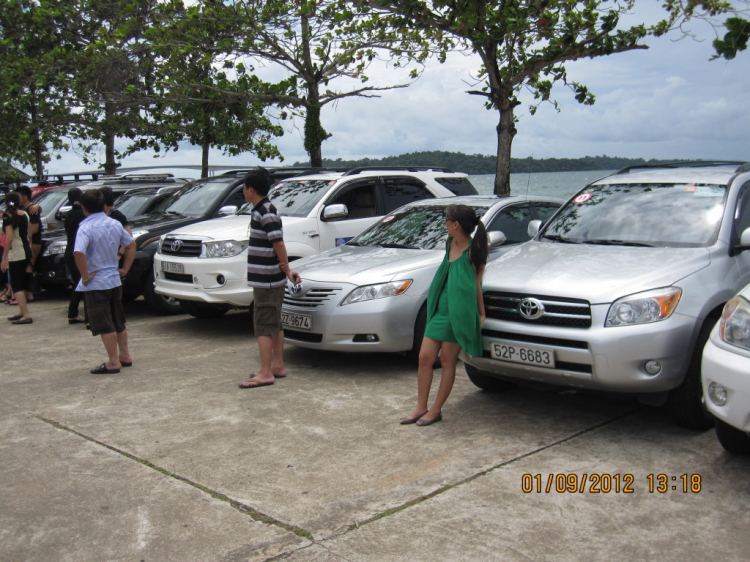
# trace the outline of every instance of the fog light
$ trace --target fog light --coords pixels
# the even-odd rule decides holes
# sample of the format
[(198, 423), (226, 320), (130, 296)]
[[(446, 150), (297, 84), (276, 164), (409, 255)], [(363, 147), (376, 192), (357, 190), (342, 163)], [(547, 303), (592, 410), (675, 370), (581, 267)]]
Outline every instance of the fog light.
[(711, 402), (718, 406), (724, 406), (727, 402), (728, 398), (727, 393), (727, 389), (721, 385), (717, 383), (713, 382), (708, 386), (709, 396)]
[(661, 366), (659, 362), (654, 360), (650, 360), (645, 363), (644, 368), (648, 374), (655, 375), (659, 373), (661, 369)]
[(222, 275), (218, 275), (216, 279), (217, 279), (217, 283), (220, 285), (224, 285), (226, 280), (224, 276)]
[(366, 342), (377, 342), (380, 340), (376, 334), (356, 334), (353, 339), (353, 342), (357, 343)]

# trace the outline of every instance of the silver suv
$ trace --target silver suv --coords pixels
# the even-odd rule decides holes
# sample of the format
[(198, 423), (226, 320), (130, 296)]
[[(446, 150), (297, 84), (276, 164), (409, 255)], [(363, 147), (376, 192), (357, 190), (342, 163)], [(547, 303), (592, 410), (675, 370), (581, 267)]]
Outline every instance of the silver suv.
[(482, 285), (487, 318), (483, 327), (484, 352), (482, 357), (465, 356), (466, 370), (473, 383), (486, 390), (503, 390), (518, 383), (637, 394), (644, 404), (665, 405), (676, 422), (686, 427), (707, 428), (713, 423), (704, 406), (700, 375), (702, 350), (724, 304), (750, 281), (750, 164), (735, 162), (695, 162), (628, 168), (589, 184), (575, 195), (536, 234), (539, 224), (529, 224), (533, 240), (489, 263)]

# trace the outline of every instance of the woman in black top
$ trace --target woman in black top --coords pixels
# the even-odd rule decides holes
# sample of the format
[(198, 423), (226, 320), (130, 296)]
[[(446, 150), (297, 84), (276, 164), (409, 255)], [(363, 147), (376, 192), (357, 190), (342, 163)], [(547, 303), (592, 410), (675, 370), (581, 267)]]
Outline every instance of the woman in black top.
[(24, 283), (28, 279), (25, 274), (27, 265), (30, 263), (32, 254), (29, 238), (29, 216), (20, 209), (20, 196), (13, 191), (6, 196), (6, 210), (3, 216), (3, 231), (7, 234), (0, 267), (3, 273), (10, 271), (11, 286), (21, 312), (8, 318), (14, 324), (30, 324), (34, 321), (30, 316), (24, 290), (28, 289)]
[(72, 208), (65, 216), (64, 224), (67, 240), (66, 251), (65, 249), (64, 260), (70, 272), (74, 289), (70, 297), (68, 313), (68, 320), (69, 324), (85, 323), (88, 328), (88, 318), (85, 306), (85, 301), (83, 302), (85, 319), (79, 316), (79, 306), (83, 300), (84, 293), (75, 290), (80, 280), (81, 276), (74, 259), (74, 251), (76, 236), (80, 223), (86, 218), (81, 205), (80, 200), (82, 193), (81, 189), (74, 187), (68, 191), (68, 200)]

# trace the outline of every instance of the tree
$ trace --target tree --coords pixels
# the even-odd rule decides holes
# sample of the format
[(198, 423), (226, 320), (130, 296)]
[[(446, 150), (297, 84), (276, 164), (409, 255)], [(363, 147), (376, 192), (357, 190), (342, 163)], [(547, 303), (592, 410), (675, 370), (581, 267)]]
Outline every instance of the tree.
[[(401, 25), (422, 31), (439, 48), (446, 50), (453, 46), (452, 40), (460, 48), (469, 50), (479, 56), (481, 65), (476, 77), (482, 88), (467, 93), (484, 97), (486, 109), (499, 111), (496, 175), (494, 191), (499, 195), (510, 195), (510, 163), (512, 142), (517, 132), (515, 110), (520, 103), (518, 95), (522, 88), (527, 88), (538, 101), (550, 101), (553, 84), (560, 82), (571, 88), (578, 102), (590, 105), (596, 100), (585, 85), (569, 81), (564, 63), (584, 58), (594, 58), (647, 47), (642, 41), (649, 35), (661, 35), (688, 19), (699, 9), (714, 14), (726, 9), (727, 5), (720, 0), (711, 0), (701, 3), (673, 1), (668, 3), (667, 17), (651, 27), (643, 24), (620, 28), (620, 17), (634, 7), (635, 0), (611, 3), (600, 0), (425, 0), (374, 0), (373, 5), (386, 13), (399, 15)], [(531, 108), (532, 115), (536, 109), (534, 104)]]
[(737, 17), (731, 17), (726, 20), (725, 25), (727, 32), (722, 39), (717, 38), (713, 43), (716, 53), (713, 59), (722, 57), (728, 60), (734, 59), (738, 52), (747, 49), (748, 41), (750, 33), (750, 21)]

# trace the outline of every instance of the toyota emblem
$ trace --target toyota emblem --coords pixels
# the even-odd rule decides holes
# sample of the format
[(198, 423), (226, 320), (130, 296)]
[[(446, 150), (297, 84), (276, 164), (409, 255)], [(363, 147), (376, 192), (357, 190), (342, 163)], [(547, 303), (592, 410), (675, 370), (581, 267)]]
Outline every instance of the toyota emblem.
[(176, 252), (180, 250), (182, 243), (180, 240), (173, 240), (173, 241), (170, 247), (171, 251)]
[(300, 284), (291, 284), (290, 291), (291, 295), (296, 298), (297, 297), (301, 296), (302, 288), (301, 282)]
[(522, 317), (530, 320), (534, 320), (539, 318), (545, 314), (545, 308), (542, 302), (534, 298), (525, 298), (518, 304), (518, 311)]

